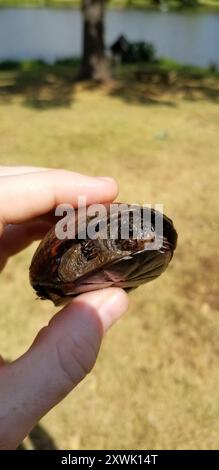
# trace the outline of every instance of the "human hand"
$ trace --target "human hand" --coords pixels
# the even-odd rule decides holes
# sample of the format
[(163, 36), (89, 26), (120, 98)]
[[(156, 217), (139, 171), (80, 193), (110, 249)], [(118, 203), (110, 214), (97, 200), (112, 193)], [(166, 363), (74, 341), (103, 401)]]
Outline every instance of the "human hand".
[[(127, 308), (128, 303), (127, 296), (123, 290), (116, 288), (111, 288), (80, 295), (54, 316), (47, 326), (40, 331), (28, 351), (12, 363), (6, 363), (0, 358), (0, 449), (15, 449), (41, 417), (45, 414), (68, 394), (85, 376), (94, 366), (104, 332), (122, 315)], [(88, 203), (112, 201), (117, 196), (117, 186), (113, 179), (95, 178), (81, 175), (68, 171), (29, 167), (0, 167), (0, 268), (4, 267), (8, 258), (24, 248), (34, 240), (42, 238), (49, 228), (53, 219), (52, 212), (58, 204), (65, 202), (76, 204), (77, 196), (81, 194), (86, 195)]]

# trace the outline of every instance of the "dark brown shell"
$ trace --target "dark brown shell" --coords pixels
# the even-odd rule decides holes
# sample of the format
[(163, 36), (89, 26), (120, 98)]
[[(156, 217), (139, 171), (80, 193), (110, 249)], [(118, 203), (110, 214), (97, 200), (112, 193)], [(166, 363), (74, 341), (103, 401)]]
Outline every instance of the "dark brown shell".
[[(81, 239), (79, 233), (72, 239), (59, 240), (56, 236), (54, 227), (50, 230), (41, 242), (33, 257), (30, 268), (30, 282), (40, 298), (52, 300), (57, 305), (64, 302), (81, 293), (112, 286), (121, 287), (127, 290), (135, 288), (139, 285), (152, 280), (159, 276), (167, 267), (172, 257), (177, 241), (177, 234), (171, 220), (165, 216), (153, 210), (147, 209), (150, 213), (151, 227), (151, 233), (146, 236), (143, 229), (135, 240), (131, 233), (129, 240), (122, 240), (118, 236), (116, 240), (108, 238), (104, 240), (100, 237), (95, 240), (87, 238)], [(155, 230), (155, 215), (162, 219), (163, 227), (163, 232), (158, 234)], [(126, 211), (123, 222), (130, 224), (130, 212), (134, 210), (132, 205), (130, 211)], [(154, 249), (150, 244), (154, 242), (155, 237), (161, 241), (159, 246)], [(89, 222), (93, 220), (89, 217)]]

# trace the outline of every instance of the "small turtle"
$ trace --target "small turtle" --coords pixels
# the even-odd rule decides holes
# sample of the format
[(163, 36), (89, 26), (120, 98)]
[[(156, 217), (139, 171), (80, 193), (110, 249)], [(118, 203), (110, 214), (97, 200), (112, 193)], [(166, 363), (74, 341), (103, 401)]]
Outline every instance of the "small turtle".
[[(110, 215), (109, 205), (103, 205), (106, 209), (105, 216), (101, 217), (87, 217), (86, 224), (93, 225), (97, 234), (95, 239), (85, 236), (81, 236), (82, 231), (81, 227), (76, 230), (74, 239), (57, 239), (55, 226), (48, 232), (41, 242), (33, 257), (30, 268), (30, 281), (38, 296), (42, 299), (50, 299), (57, 305), (65, 303), (78, 294), (108, 287), (122, 287), (127, 291), (156, 278), (167, 268), (177, 244), (177, 234), (172, 222), (169, 218), (155, 210), (139, 206), (125, 205), (118, 203), (119, 213), (119, 219), (117, 216), (117, 237), (112, 237), (111, 232), (116, 225), (116, 217)], [(122, 229), (128, 226), (128, 238), (124, 239), (122, 235)], [(150, 229), (145, 222), (145, 210), (150, 220)], [(104, 222), (107, 229), (107, 237), (103, 237)], [(157, 229), (156, 220), (160, 222)]]

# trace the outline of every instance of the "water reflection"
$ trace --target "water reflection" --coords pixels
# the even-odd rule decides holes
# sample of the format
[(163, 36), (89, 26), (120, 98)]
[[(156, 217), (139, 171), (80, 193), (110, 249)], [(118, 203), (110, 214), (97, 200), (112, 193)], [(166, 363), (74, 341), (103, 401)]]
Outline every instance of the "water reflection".
[[(118, 11), (112, 10), (107, 12), (106, 19), (106, 42), (108, 47), (120, 34), (124, 34), (132, 41), (144, 40), (152, 42), (156, 46), (158, 55), (170, 57), (183, 63), (206, 66), (212, 63), (219, 65), (219, 14), (207, 13), (195, 13), (191, 14), (163, 12)], [(81, 55), (81, 13), (78, 9), (68, 10), (64, 9), (58, 10), (45, 8), (39, 9), (0, 9), (0, 60), (9, 59), (17, 59), (40, 58), (51, 62), (58, 58)]]

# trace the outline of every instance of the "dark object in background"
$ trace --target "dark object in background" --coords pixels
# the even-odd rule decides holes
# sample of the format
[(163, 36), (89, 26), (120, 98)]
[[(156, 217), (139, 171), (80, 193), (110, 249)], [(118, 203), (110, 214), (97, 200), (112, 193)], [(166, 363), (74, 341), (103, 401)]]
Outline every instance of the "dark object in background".
[(128, 54), (128, 50), (130, 46), (130, 44), (125, 37), (125, 36), (122, 35), (118, 37), (118, 38), (110, 47), (111, 53), (116, 57), (120, 57), (121, 59), (123, 55), (124, 56)]
[(123, 63), (149, 62), (153, 61), (155, 58), (155, 49), (153, 45), (149, 43), (143, 42), (139, 42), (131, 43), (127, 40), (125, 36), (121, 35), (112, 45), (110, 48), (112, 54), (115, 58), (119, 58), (119, 60)]
[(4, 60), (0, 62), (0, 70), (6, 71), (6, 70), (10, 71), (11, 70), (15, 70), (19, 69), (20, 65), (21, 64), (17, 61), (13, 60)]
[[(43, 299), (49, 299), (58, 305), (81, 293), (113, 286), (129, 290), (137, 287), (141, 284), (152, 280), (159, 276), (167, 267), (173, 255), (177, 241), (177, 234), (170, 219), (152, 209), (146, 209), (147, 222), (143, 215), (143, 208), (126, 205), (125, 210), (123, 204), (118, 204), (119, 210), (119, 218), (117, 213), (115, 217), (111, 215), (109, 205), (104, 206), (107, 210), (104, 216), (86, 218), (84, 226), (79, 230), (87, 229), (88, 225), (95, 231), (98, 225), (98, 238), (92, 239), (88, 237), (81, 239), (82, 232), (78, 232), (76, 223), (76, 235), (74, 239), (65, 238), (63, 241), (56, 237), (54, 226), (43, 239), (33, 257), (30, 269), (30, 281), (38, 296)], [(112, 226), (119, 228), (117, 238), (110, 237)], [(122, 238), (121, 234), (124, 227), (128, 230), (129, 239)], [(103, 221), (107, 230), (107, 237), (103, 235)], [(160, 245), (151, 245), (155, 240), (159, 240)], [(163, 223), (157, 225), (157, 220)]]

